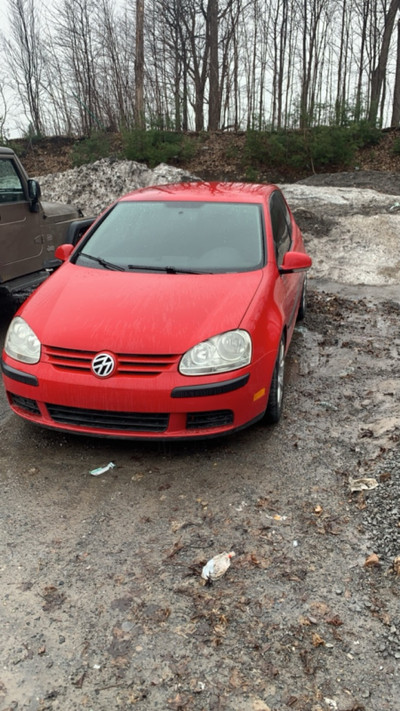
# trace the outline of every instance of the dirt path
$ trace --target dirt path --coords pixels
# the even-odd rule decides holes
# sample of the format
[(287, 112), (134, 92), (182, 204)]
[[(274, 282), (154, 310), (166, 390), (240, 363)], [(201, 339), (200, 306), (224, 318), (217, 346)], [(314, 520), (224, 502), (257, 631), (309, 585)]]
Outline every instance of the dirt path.
[[(293, 340), (287, 374), (285, 416), (277, 428), (254, 427), (232, 438), (206, 443), (160, 446), (71, 437), (33, 428), (9, 415), (3, 419), (0, 444), (0, 566), (1, 572), (0, 711), (155, 709), (270, 711), (293, 709), (301, 711), (397, 711), (400, 687), (399, 670), (400, 646), (399, 579), (392, 570), (392, 557), (380, 549), (384, 534), (398, 535), (400, 514), (370, 523), (378, 492), (395, 483), (400, 474), (396, 459), (400, 426), (399, 329), (400, 297), (395, 288), (341, 287), (313, 281), (308, 314)], [(200, 574), (204, 562), (225, 549), (237, 553), (227, 574), (211, 586), (203, 586)], [(371, 492), (350, 493), (349, 478), (376, 477), (379, 487)], [(91, 469), (114, 461), (116, 468), (97, 478), (89, 474)], [(372, 552), (379, 557), (378, 565), (365, 565)]]

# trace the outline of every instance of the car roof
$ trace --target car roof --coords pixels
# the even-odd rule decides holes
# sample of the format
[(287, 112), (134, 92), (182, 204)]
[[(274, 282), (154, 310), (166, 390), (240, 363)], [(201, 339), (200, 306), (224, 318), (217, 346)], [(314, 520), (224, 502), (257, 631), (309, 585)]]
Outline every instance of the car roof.
[(193, 201), (226, 202), (261, 203), (270, 196), (273, 191), (279, 189), (274, 184), (264, 184), (229, 182), (208, 182), (198, 181), (159, 185), (138, 189), (120, 198), (121, 202), (132, 201)]
[(14, 151), (6, 147), (0, 146), (0, 155), (8, 155), (6, 156), (14, 155)]

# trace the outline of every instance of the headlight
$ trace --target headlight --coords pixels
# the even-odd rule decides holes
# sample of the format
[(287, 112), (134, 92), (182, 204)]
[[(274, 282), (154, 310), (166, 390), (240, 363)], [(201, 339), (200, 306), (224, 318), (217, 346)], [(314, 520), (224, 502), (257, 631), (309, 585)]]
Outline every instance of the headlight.
[(251, 337), (246, 331), (238, 329), (233, 331), (229, 331), (214, 337), (198, 344), (184, 354), (179, 365), (179, 372), (184, 375), (202, 375), (225, 372), (238, 369), (249, 364), (251, 360), (252, 348)]
[(7, 354), (14, 359), (24, 363), (34, 364), (40, 360), (41, 348), (40, 342), (35, 334), (28, 324), (22, 318), (17, 316), (13, 320), (10, 325), (7, 333), (4, 347)]

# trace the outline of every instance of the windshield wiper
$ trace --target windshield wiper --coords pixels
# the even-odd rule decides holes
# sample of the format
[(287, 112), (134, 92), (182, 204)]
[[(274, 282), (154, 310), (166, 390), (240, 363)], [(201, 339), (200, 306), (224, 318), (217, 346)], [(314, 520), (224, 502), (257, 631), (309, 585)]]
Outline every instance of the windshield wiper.
[(199, 270), (182, 269), (171, 266), (164, 266), (136, 265), (128, 265), (126, 269), (133, 270), (137, 270), (162, 272), (170, 274), (195, 274), (193, 275), (207, 274), (212, 273)]
[(126, 271), (126, 269), (120, 265), (114, 264), (103, 259), (83, 252), (79, 252), (81, 253), (77, 256), (81, 256), (89, 259), (95, 261), (102, 266), (107, 269), (121, 271)]

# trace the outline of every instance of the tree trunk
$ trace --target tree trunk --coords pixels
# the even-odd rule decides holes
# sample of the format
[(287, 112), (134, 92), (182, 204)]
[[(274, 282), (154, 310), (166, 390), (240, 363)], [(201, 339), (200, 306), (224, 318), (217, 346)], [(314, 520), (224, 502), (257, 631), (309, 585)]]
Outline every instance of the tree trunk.
[(208, 28), (210, 52), (209, 83), (209, 131), (215, 131), (219, 128), (220, 114), (219, 68), (218, 53), (218, 0), (209, 0), (207, 12), (208, 18)]
[(400, 122), (400, 21), (398, 21), (397, 28), (397, 53), (396, 68), (395, 83), (393, 97), (393, 105), (391, 123), (391, 127), (398, 127)]
[(386, 71), (390, 42), (396, 15), (400, 8), (400, 0), (391, 0), (388, 12), (386, 16), (381, 49), (376, 67), (373, 69), (371, 79), (371, 89), (369, 111), (369, 120), (372, 124), (376, 124), (379, 106), (379, 102), (382, 91), (383, 84), (386, 76)]
[(144, 0), (136, 0), (136, 42), (135, 65), (135, 123), (137, 128), (144, 129), (145, 127), (144, 100)]

